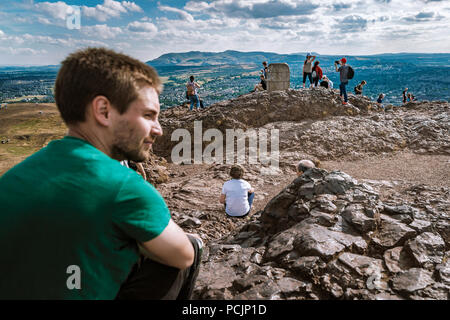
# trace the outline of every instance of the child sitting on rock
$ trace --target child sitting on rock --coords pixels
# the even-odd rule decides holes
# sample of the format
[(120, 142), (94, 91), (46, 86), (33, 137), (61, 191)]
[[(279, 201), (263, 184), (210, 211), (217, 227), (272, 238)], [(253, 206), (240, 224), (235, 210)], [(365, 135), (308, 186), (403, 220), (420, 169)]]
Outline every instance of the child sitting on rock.
[(384, 97), (385, 99), (385, 94), (381, 93), (378, 97), (377, 101), (377, 105), (382, 108), (384, 108), (384, 105), (382, 104), (383, 102)]
[(254, 190), (248, 182), (242, 179), (244, 174), (244, 170), (241, 166), (237, 165), (233, 165), (230, 171), (230, 175), (232, 179), (224, 183), (221, 196), (219, 202), (225, 204), (225, 211), (228, 216), (233, 217), (244, 217), (248, 215), (251, 209), (255, 193), (254, 194)]

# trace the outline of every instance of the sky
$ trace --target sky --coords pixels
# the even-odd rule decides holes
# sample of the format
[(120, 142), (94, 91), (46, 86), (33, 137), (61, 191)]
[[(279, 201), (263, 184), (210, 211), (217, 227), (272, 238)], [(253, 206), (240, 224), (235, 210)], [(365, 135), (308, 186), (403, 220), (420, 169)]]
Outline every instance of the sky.
[(338, 0), (214, 0), (196, 1), (174, 0), (161, 1), (151, 0), (119, 1), (111, 0), (72, 1), (0, 0), (0, 65), (55, 65), (60, 63), (68, 54), (81, 48), (99, 46), (111, 48), (144, 61), (152, 60), (166, 53), (194, 51), (219, 52), (227, 50), (272, 52), (285, 54), (312, 51), (320, 54), (341, 55), (364, 55), (403, 52), (438, 53), (450, 53), (450, 0), (370, 0), (360, 1)]

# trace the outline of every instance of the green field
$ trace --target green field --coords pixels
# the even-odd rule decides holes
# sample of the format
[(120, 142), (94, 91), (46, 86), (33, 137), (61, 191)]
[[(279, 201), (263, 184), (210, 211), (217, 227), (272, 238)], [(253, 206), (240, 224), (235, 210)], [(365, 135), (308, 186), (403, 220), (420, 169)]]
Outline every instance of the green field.
[(9, 169), (35, 152), (39, 150), (51, 141), (63, 137), (67, 131), (67, 128), (60, 117), (58, 110), (54, 104), (38, 104), (33, 103), (29, 104), (13, 104), (9, 106), (7, 110), (0, 110), (0, 138), (4, 143), (0, 143), (0, 176)]

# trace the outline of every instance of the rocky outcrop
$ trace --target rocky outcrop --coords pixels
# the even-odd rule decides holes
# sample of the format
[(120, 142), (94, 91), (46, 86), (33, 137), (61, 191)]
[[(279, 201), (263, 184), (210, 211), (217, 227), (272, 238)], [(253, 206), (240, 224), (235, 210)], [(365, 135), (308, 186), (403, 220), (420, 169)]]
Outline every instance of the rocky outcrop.
[(202, 127), (204, 131), (211, 128), (217, 129), (224, 133), (226, 129), (237, 129), (260, 128), (267, 124), (282, 121), (303, 121), (309, 119), (322, 119), (329, 116), (349, 116), (365, 114), (372, 108), (378, 108), (368, 99), (351, 96), (350, 100), (351, 104), (343, 107), (339, 97), (338, 92), (321, 88), (316, 88), (312, 90), (298, 90), (290, 89), (283, 91), (249, 93), (230, 100), (223, 101), (210, 106), (199, 113), (189, 112), (187, 108), (177, 107), (162, 111), (160, 121), (165, 135), (158, 139), (158, 143), (154, 146), (156, 154), (169, 158), (172, 148), (178, 143), (171, 140), (172, 132), (179, 128), (187, 129), (193, 137), (194, 121), (202, 121)]
[(360, 183), (345, 173), (338, 171), (330, 172), (320, 169), (312, 169), (296, 179), (266, 205), (265, 209), (257, 214), (258, 219), (244, 225), (232, 234), (209, 245), (202, 266), (195, 292), (197, 298), (204, 299), (449, 299), (449, 273), (450, 244), (447, 233), (450, 214), (449, 189), (442, 190), (439, 206), (441, 211), (433, 217), (428, 210), (420, 208), (425, 204), (383, 203), (376, 189), (365, 183)]
[[(164, 133), (155, 146), (155, 153), (166, 158), (170, 161), (171, 151), (178, 141), (170, 141), (175, 129), (184, 128), (194, 137), (194, 121), (201, 121), (203, 132), (212, 128), (225, 133), (227, 129), (279, 129), (280, 150), (286, 154), (284, 159), (295, 158), (297, 150), (308, 150), (309, 155), (323, 160), (340, 159), (356, 159), (382, 153), (395, 152), (401, 150), (411, 150), (420, 154), (450, 154), (450, 108), (448, 103), (440, 102), (412, 102), (400, 107), (390, 105), (382, 109), (365, 97), (349, 95), (349, 106), (342, 105), (337, 91), (317, 88), (305, 90), (290, 89), (283, 91), (253, 93), (217, 103), (199, 112), (189, 112), (187, 108), (181, 107), (164, 110), (161, 115), (161, 123)], [(210, 143), (203, 142), (203, 149)]]

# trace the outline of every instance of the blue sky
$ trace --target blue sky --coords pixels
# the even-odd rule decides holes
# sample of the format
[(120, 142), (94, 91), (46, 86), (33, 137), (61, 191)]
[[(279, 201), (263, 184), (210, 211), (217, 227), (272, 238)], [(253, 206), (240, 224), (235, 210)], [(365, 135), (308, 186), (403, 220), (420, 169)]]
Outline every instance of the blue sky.
[[(69, 53), (88, 46), (103, 46), (115, 49), (145, 61), (150, 60), (169, 52), (238, 50), (243, 51), (267, 51), (281, 53), (292, 53), (310, 51), (326, 54), (364, 55), (391, 52), (418, 52), (435, 53), (450, 52), (450, 1), (440, 0), (372, 0), (360, 1), (338, 0), (207, 0), (201, 1), (169, 0), (165, 1), (147, 0), (124, 1), (120, 0), (63, 1), (1, 0), (0, 5), (0, 65), (39, 65), (58, 64)], [(68, 19), (75, 26), (73, 6), (79, 7), (80, 28), (69, 28)]]

